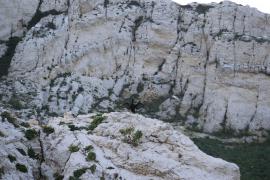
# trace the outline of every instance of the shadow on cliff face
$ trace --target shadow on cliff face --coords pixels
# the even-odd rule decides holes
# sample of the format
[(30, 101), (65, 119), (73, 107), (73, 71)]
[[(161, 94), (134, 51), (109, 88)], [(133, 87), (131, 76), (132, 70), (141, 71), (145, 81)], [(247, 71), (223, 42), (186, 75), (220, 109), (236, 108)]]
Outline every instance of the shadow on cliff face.
[(11, 61), (15, 53), (16, 48), (17, 44), (21, 41), (21, 38), (19, 37), (12, 37), (6, 42), (5, 43), (7, 47), (6, 53), (1, 57), (0, 58), (0, 77), (4, 76), (8, 74), (8, 70), (10, 66)]

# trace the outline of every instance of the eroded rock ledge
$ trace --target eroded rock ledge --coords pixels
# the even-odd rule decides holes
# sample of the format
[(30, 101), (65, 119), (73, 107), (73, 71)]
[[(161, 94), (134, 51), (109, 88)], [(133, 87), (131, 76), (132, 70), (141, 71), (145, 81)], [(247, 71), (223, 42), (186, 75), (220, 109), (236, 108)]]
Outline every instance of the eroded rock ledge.
[(79, 177), (82, 179), (98, 179), (102, 178), (109, 179), (164, 179), (177, 180), (181, 179), (200, 180), (223, 180), (239, 180), (240, 176), (239, 169), (236, 165), (207, 155), (198, 149), (189, 138), (179, 132), (174, 130), (171, 126), (158, 120), (146, 118), (140, 115), (115, 112), (107, 114), (91, 114), (79, 116), (75, 118), (71, 115), (67, 114), (62, 118), (52, 118), (46, 126), (40, 126), (33, 120), (29, 122), (29, 127), (17, 120), (11, 121), (9, 115), (2, 116), (0, 143), (1, 147), (0, 152), (0, 174), (3, 179), (37, 179), (41, 178), (56, 179), (75, 179)]

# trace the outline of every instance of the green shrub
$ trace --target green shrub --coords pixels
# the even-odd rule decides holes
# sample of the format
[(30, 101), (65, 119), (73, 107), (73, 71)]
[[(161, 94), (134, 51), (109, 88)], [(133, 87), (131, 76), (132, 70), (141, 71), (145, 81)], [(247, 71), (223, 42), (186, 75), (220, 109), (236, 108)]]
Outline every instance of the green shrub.
[(78, 152), (80, 150), (79, 146), (75, 145), (74, 146), (73, 144), (69, 146), (69, 150), (72, 154), (74, 152)]
[(10, 161), (11, 162), (12, 162), (16, 161), (16, 157), (12, 155), (10, 155), (9, 153), (8, 158)]
[(91, 145), (89, 145), (85, 147), (84, 150), (88, 152), (92, 150), (93, 150), (93, 146)]
[(80, 128), (72, 124), (70, 125), (68, 125), (68, 126), (71, 132), (72, 131), (80, 130)]
[(86, 158), (87, 161), (95, 161), (96, 159), (96, 154), (93, 152), (89, 152)]
[(96, 169), (96, 165), (95, 164), (93, 165), (89, 168), (92, 174), (95, 173)]
[(73, 172), (73, 176), (77, 178), (78, 178), (84, 174), (88, 169), (89, 168), (82, 168), (80, 169), (79, 169)]
[(20, 122), (20, 125), (26, 128), (29, 128), (30, 126), (30, 124), (26, 122), (22, 122), (21, 124)]
[(43, 132), (48, 136), (50, 134), (54, 133), (54, 131), (55, 131), (53, 127), (48, 126), (44, 126), (43, 128)]
[(25, 165), (18, 163), (16, 165), (16, 169), (20, 171), (20, 172), (27, 173), (28, 171), (27, 167)]
[(93, 119), (91, 123), (88, 127), (89, 128), (87, 129), (92, 131), (93, 130), (107, 118), (105, 117), (101, 114), (97, 114), (97, 115), (93, 117)]
[(6, 111), (2, 113), (1, 116), (3, 120), (6, 119), (7, 119), (8, 122), (14, 125), (14, 127), (19, 127), (17, 123), (16, 124), (17, 119), (10, 114), (10, 113)]
[(37, 134), (36, 130), (32, 129), (27, 129), (25, 132), (25, 136), (28, 140), (32, 140), (37, 137), (38, 133)]
[(54, 176), (54, 180), (63, 180), (64, 176), (58, 173), (54, 173), (53, 178)]
[(19, 99), (18, 99), (14, 96), (12, 96), (9, 101), (8, 104), (9, 104), (15, 109), (19, 110), (23, 109), (23, 106)]
[(38, 159), (38, 156), (35, 152), (31, 146), (29, 149), (28, 147), (28, 156), (33, 159)]
[(136, 130), (132, 127), (124, 129), (120, 129), (120, 131), (119, 132), (124, 136), (123, 141), (126, 143), (130, 144), (134, 146), (138, 146), (139, 142), (143, 135), (144, 134), (140, 131), (139, 130), (135, 131)]
[(137, 130), (135, 133), (135, 135), (134, 133), (132, 139), (132, 143), (134, 146), (138, 146), (138, 144), (143, 135), (141, 131)]

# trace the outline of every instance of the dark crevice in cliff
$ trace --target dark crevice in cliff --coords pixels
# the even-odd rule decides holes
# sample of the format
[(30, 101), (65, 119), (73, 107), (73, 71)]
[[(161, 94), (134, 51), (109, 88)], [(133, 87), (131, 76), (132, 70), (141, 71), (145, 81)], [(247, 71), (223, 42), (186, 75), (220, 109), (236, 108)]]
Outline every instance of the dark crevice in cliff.
[(250, 123), (253, 122), (256, 116), (258, 107), (259, 95), (259, 93), (257, 93), (256, 99), (255, 110), (252, 116), (251, 115)]
[[(16, 48), (19, 42), (24, 38), (25, 34), (21, 37), (10, 37), (8, 41), (6, 42), (5, 43), (7, 47), (6, 53), (0, 58), (0, 77), (7, 75), (8, 75), (8, 70), (10, 66), (11, 61), (15, 53)], [(41, 5), (43, 2), (43, 0), (40, 0), (37, 8), (36, 12), (32, 18), (28, 23), (27, 28), (28, 30), (32, 28), (34, 26), (43, 18), (49, 15), (59, 15), (65, 13), (63, 12), (59, 12), (55, 10), (45, 11), (47, 12), (41, 12), (40, 9)]]
[(43, 143), (42, 140), (41, 133), (39, 130), (38, 137), (39, 135), (38, 139), (40, 147), (40, 154), (39, 165), (38, 170), (39, 168), (39, 178), (42, 179), (43, 177), (42, 170), (41, 166), (42, 168), (42, 163), (45, 161), (44, 156), (45, 158), (44, 153)]
[(132, 41), (135, 42), (136, 40), (136, 33), (138, 29), (143, 22), (144, 18), (143, 16), (139, 16), (136, 20), (135, 18), (134, 25), (132, 28)]
[[(27, 28), (28, 30), (35, 26), (41, 19), (50, 15), (56, 15), (54, 16), (59, 15), (65, 13), (67, 13), (67, 9), (66, 11), (58, 11), (54, 9), (48, 11), (42, 12), (41, 13), (40, 8), (43, 2), (43, 0), (40, 0), (37, 8), (36, 12), (32, 18), (28, 23)], [(69, 2), (68, 5), (69, 7)]]
[(142, 7), (140, 3), (140, 2), (132, 0), (127, 4), (127, 7), (131, 8), (132, 6), (141, 7)]
[(221, 129), (222, 127), (221, 131), (222, 133), (226, 133), (227, 129), (226, 126), (227, 128), (227, 122), (228, 116), (227, 118), (228, 108), (228, 101), (227, 104), (225, 108), (224, 116), (222, 122), (220, 123)]
[(103, 5), (105, 9), (105, 16), (107, 19), (107, 9), (109, 4), (109, 0), (104, 0), (104, 4)]
[(202, 28), (202, 33), (203, 37), (202, 37), (206, 47), (206, 57), (205, 62), (203, 66), (204, 70), (204, 75), (203, 86), (202, 99), (200, 104), (198, 105), (196, 110), (199, 111), (200, 111), (200, 110), (204, 103), (205, 99), (205, 95), (207, 83), (207, 72), (209, 59), (210, 53), (210, 47), (208, 47), (208, 38), (205, 33), (205, 28), (204, 30), (206, 22), (205, 15), (204, 16), (204, 21), (203, 21), (204, 23), (201, 28)]
[(6, 53), (0, 58), (0, 77), (7, 75), (8, 75), (8, 70), (10, 66), (11, 61), (15, 53), (16, 48), (18, 44), (22, 39), (21, 37), (10, 37), (8, 41), (6, 42), (5, 43), (7, 47)]
[(210, 10), (208, 9), (214, 8), (214, 6), (208, 5), (203, 5), (200, 4), (196, 7), (195, 11), (199, 14), (205, 14)]
[[(233, 60), (234, 64), (234, 66), (233, 73), (235, 78), (236, 68), (236, 43), (234, 38), (233, 43), (233, 54), (234, 62)], [(233, 19), (233, 33), (235, 36), (235, 25), (237, 10), (237, 8), (235, 8), (235, 13)]]

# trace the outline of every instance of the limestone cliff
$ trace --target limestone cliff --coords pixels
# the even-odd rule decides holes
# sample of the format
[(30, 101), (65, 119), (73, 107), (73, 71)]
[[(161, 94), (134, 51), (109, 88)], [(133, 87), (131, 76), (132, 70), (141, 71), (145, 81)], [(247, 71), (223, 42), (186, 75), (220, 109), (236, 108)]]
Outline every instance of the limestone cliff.
[(120, 110), (133, 106), (136, 112), (169, 121), (176, 121), (181, 122), (185, 125), (207, 132), (261, 133), (265, 130), (270, 129), (270, 44), (270, 15), (259, 12), (255, 9), (228, 2), (204, 5), (200, 4), (193, 4), (182, 6), (168, 0), (139, 0), (135, 1), (127, 0), (71, 0), (41, 1), (16, 0), (8, 1), (0, 0), (0, 28), (1, 82), (2, 106), (9, 107), (8, 103), (15, 98), (21, 102), (24, 117), (35, 116), (44, 117), (48, 115), (59, 115), (71, 110), (75, 115), (91, 112), (96, 110), (105, 112)]

